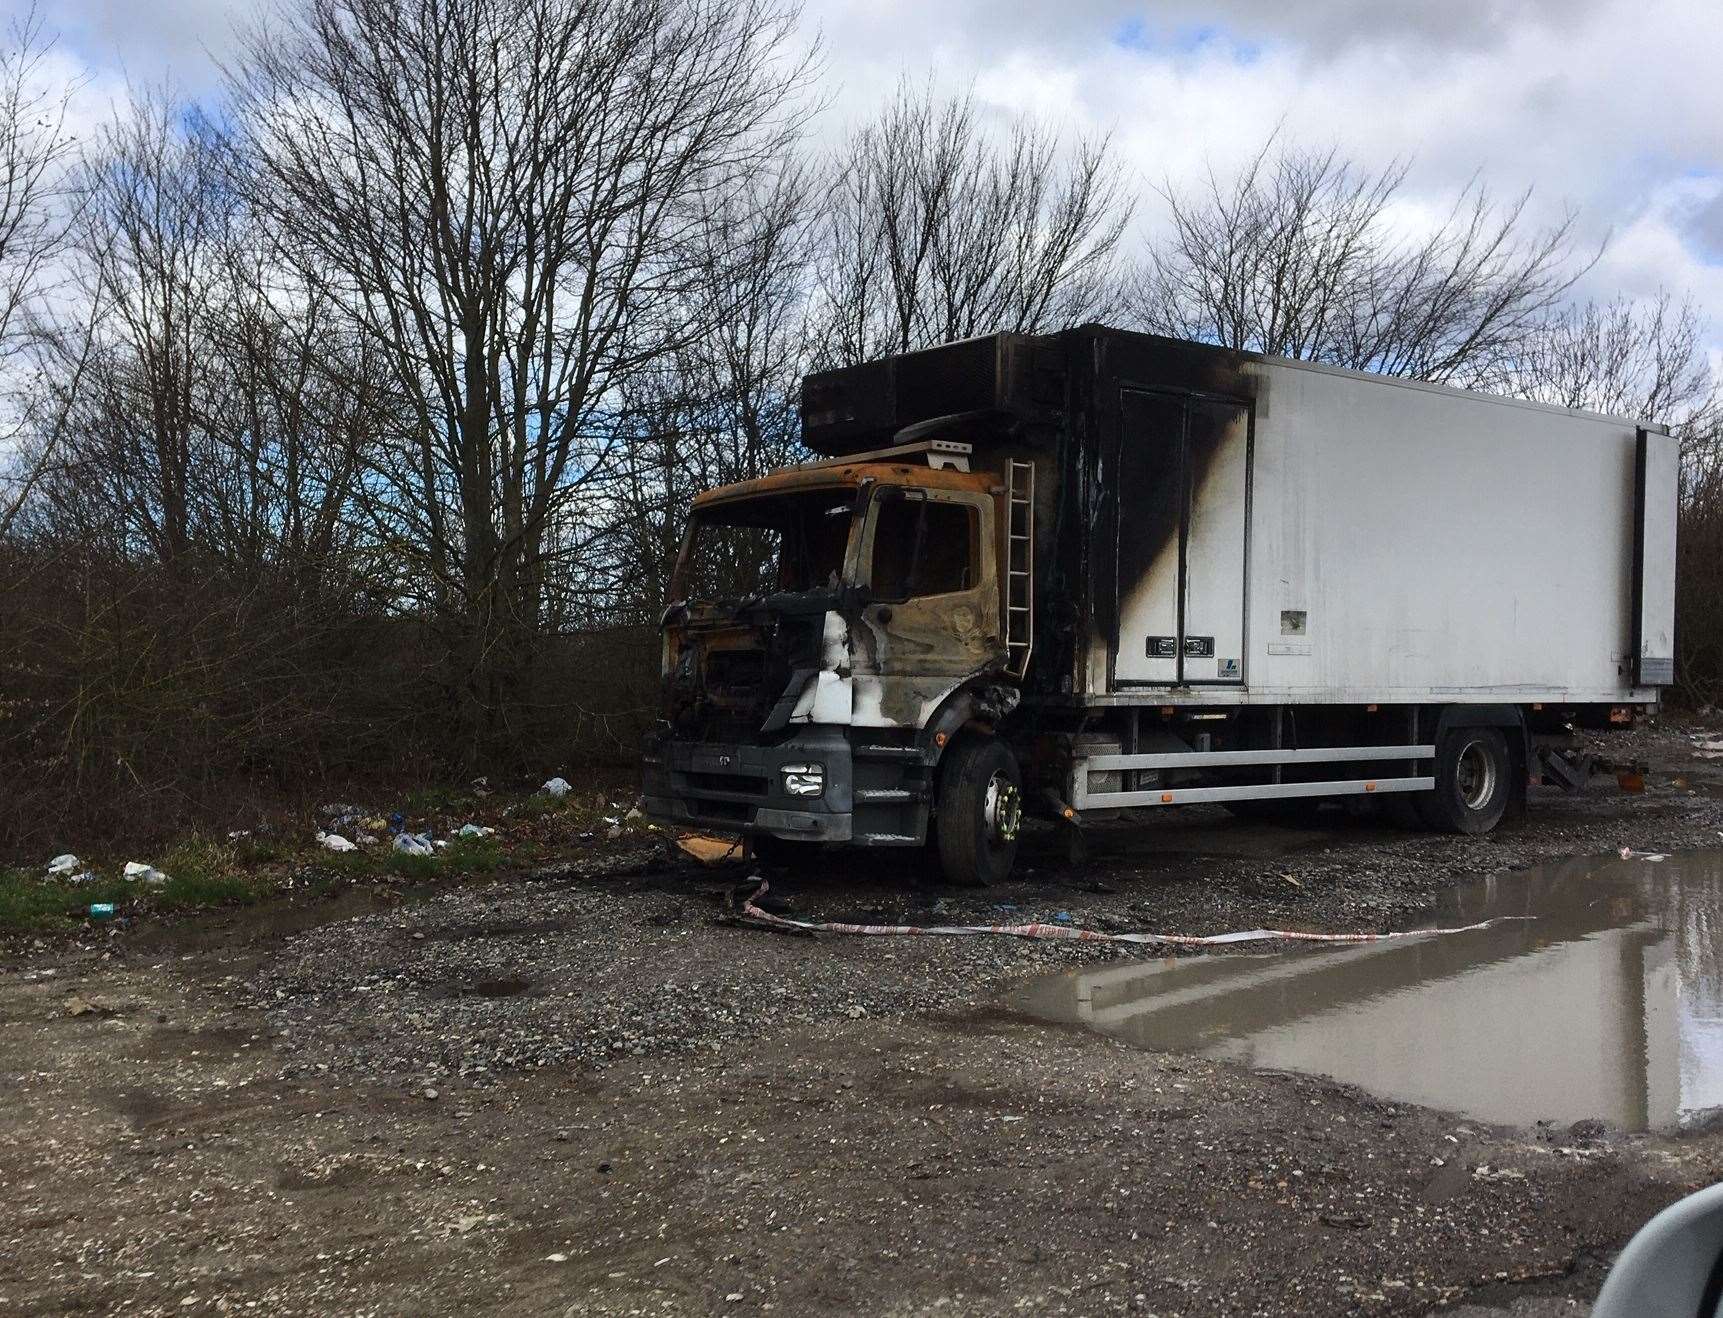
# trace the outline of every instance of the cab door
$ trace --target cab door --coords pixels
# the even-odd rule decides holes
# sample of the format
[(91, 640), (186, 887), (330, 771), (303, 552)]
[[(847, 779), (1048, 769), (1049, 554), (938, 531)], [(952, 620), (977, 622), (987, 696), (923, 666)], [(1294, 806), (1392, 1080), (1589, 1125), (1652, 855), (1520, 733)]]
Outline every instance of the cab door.
[(852, 724), (917, 727), (952, 687), (1005, 654), (994, 544), (993, 501), (983, 494), (886, 486), (871, 501), (860, 549), (869, 601), (850, 637), (854, 691)]

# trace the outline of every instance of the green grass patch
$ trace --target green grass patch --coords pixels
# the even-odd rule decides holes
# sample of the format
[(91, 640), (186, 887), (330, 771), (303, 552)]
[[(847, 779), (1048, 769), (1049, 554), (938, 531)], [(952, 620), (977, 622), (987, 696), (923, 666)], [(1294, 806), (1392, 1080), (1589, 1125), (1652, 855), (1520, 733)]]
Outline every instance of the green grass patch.
[(543, 792), (537, 792), (519, 802), (510, 813), (513, 818), (530, 821), (570, 813), (574, 808), (574, 798), (572, 793), (559, 798)]
[(288, 848), (280, 841), (265, 837), (250, 837), (237, 840), (231, 844), (234, 861), (243, 868), (269, 864), (281, 860), (290, 854)]
[(385, 864), (388, 871), (411, 880), (422, 881), (434, 878), (442, 871), (441, 857), (434, 855), (427, 856), (406, 854), (391, 851)]
[(456, 812), (472, 803), (474, 799), (472, 791), (468, 788), (445, 785), (436, 785), (407, 791), (402, 799), (402, 813), (408, 816)]
[(126, 903), (135, 895), (135, 890), (120, 879), (102, 879), (82, 884), (71, 884), (18, 870), (0, 870), (0, 930), (11, 932), (60, 928), (82, 920), (89, 905), (96, 902)]
[(502, 846), (496, 837), (462, 837), (456, 836), (443, 854), (443, 858), (449, 870), (467, 874), (489, 874), (495, 872), (503, 862), (504, 854)]
[(201, 873), (171, 874), (167, 882), (150, 891), (151, 902), (162, 910), (183, 910), (219, 906), (253, 904), (266, 895), (273, 887), (237, 873)]
[(169, 877), (167, 881), (149, 893), (152, 903), (162, 909), (175, 910), (254, 903), (274, 887), (269, 881), (246, 873), (237, 850), (232, 844), (193, 834), (175, 844), (156, 863)]
[(406, 854), (390, 850), (383, 863), (390, 872), (412, 880), (427, 880), (446, 875), (488, 874), (497, 871), (504, 859), (503, 847), (495, 838), (456, 837), (450, 840), (450, 845), (428, 856)]

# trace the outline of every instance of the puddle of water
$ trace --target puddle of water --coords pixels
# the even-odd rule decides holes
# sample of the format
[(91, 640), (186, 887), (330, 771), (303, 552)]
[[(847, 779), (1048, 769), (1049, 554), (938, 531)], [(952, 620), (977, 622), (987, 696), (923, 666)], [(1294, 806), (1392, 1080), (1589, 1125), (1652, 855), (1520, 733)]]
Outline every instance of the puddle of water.
[(1209, 956), (1101, 966), (1033, 981), (1011, 1004), (1042, 1019), (1077, 1024), (1152, 1049), (1188, 1052), (1258, 1067), (1325, 1075), (1386, 1096), (1510, 1125), (1601, 1118), (1625, 1130), (1676, 1130), (1709, 1123), (1723, 1113), (1723, 851), (1674, 855), (1663, 862), (1581, 859), (1504, 875), (1457, 890), (1435, 924), (1466, 923), (1501, 916), (1531, 916), (1465, 934), (1261, 956)]

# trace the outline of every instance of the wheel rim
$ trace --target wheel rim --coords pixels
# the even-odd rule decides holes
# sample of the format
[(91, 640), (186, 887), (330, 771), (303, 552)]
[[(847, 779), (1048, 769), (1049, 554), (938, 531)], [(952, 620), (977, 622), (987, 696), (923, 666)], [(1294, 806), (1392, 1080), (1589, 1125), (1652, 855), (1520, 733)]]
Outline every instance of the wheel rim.
[(1462, 801), (1467, 808), (1473, 810), (1482, 809), (1493, 797), (1496, 789), (1497, 771), (1495, 760), (1483, 742), (1475, 741), (1468, 744), (1460, 754), (1456, 768), (1456, 781)]
[(995, 845), (1008, 845), (1016, 840), (1021, 820), (1021, 796), (1018, 788), (1003, 771), (996, 771), (989, 781), (984, 799), (984, 821), (989, 842)]

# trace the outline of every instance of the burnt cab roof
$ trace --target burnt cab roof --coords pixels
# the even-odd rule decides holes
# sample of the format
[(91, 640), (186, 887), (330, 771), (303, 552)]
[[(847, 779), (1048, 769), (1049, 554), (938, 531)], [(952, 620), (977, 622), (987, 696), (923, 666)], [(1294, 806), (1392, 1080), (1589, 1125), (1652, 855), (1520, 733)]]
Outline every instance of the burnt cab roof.
[(969, 472), (902, 461), (865, 460), (852, 462), (819, 462), (784, 468), (755, 479), (718, 487), (696, 495), (692, 507), (697, 511), (728, 503), (760, 497), (836, 488), (856, 488), (866, 479), (878, 484), (979, 492), (989, 492), (999, 479), (989, 472)]

